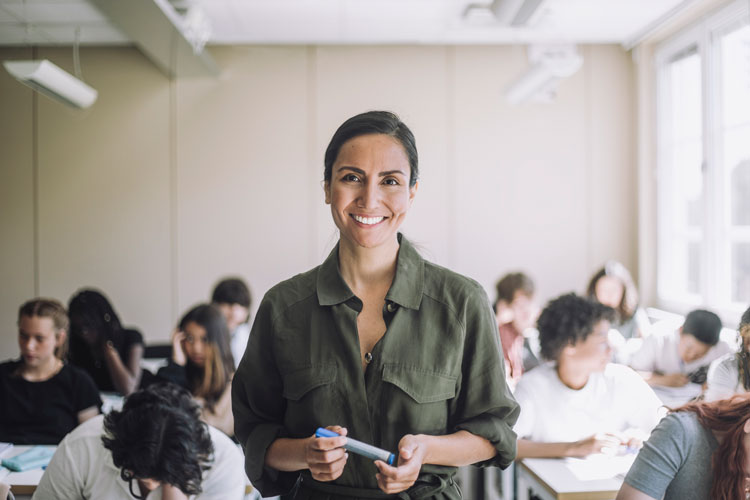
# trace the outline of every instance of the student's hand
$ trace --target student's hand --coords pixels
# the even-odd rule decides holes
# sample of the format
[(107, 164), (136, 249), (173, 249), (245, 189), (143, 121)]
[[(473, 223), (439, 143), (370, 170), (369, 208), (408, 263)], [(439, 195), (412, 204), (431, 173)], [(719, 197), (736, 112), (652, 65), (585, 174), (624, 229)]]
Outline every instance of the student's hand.
[(665, 386), (672, 387), (682, 387), (686, 385), (690, 382), (689, 378), (685, 375), (680, 373), (675, 373), (673, 374), (669, 374), (661, 375), (660, 380), (660, 384)]
[(185, 366), (187, 360), (185, 352), (182, 344), (185, 338), (185, 334), (181, 331), (179, 329), (175, 329), (172, 333), (172, 361), (176, 364), (181, 366)]
[(329, 426), (325, 428), (341, 435), (337, 437), (324, 437), (318, 438), (314, 436), (308, 438), (305, 448), (305, 460), (313, 478), (318, 481), (331, 481), (336, 479), (341, 476), (347, 461), (348, 454), (343, 447), (346, 442), (347, 429), (339, 426)]
[(573, 443), (570, 456), (579, 457), (584, 457), (591, 454), (600, 453), (606, 448), (612, 448), (617, 449), (623, 442), (621, 438), (614, 434), (604, 433), (602, 434), (596, 434), (589, 437)]
[(422, 466), (426, 452), (425, 446), (419, 442), (417, 436), (411, 435), (405, 435), (399, 443), (399, 451), (397, 467), (390, 466), (380, 460), (374, 462), (379, 471), (376, 477), (379, 488), (386, 493), (391, 494), (395, 494), (406, 490), (414, 484), (418, 476)]

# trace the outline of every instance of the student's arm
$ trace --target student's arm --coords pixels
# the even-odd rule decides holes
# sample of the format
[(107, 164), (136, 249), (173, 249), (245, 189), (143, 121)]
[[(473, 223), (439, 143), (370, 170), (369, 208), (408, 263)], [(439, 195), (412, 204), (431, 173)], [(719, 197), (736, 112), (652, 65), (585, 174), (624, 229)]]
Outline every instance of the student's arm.
[(100, 413), (98, 406), (93, 406), (78, 412), (77, 417), (79, 425), (87, 420), (96, 416)]
[(642, 371), (638, 371), (642, 378), (651, 386), (682, 387), (686, 385), (690, 382), (689, 378), (685, 375), (680, 373), (666, 374), (660, 374), (656, 372)]
[(116, 391), (124, 396), (128, 395), (136, 390), (140, 381), (141, 373), (140, 361), (143, 355), (143, 344), (134, 344), (129, 349), (126, 361), (127, 365), (123, 362), (114, 346), (109, 342), (104, 346), (104, 351), (107, 368)]
[(658, 500), (634, 488), (627, 483), (623, 483), (623, 484), (617, 495), (616, 500)]
[(517, 460), (528, 458), (548, 458), (571, 457), (584, 457), (595, 453), (599, 453), (604, 448), (616, 447), (623, 444), (622, 440), (618, 437), (612, 434), (603, 434), (601, 435), (593, 435), (587, 438), (573, 442), (541, 442), (524, 439), (519, 439), (517, 447)]
[(399, 444), (398, 466), (390, 466), (380, 460), (374, 461), (379, 471), (376, 476), (380, 489), (386, 493), (393, 494), (406, 490), (414, 484), (423, 464), (431, 464), (453, 466), (464, 466), (487, 460), (495, 456), (497, 452), (494, 446), (487, 439), (462, 430), (452, 434), (440, 436), (422, 435), (407, 435), (402, 438)]

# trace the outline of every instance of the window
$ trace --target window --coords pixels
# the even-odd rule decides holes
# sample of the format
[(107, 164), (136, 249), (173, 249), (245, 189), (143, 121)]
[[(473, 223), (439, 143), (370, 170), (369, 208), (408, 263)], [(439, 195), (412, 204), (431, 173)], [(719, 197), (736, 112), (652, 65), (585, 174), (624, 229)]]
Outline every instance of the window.
[(657, 203), (658, 216), (657, 287), (660, 306), (682, 312), (700, 306), (712, 308), (733, 322), (750, 304), (750, 25), (747, 0), (740, 0), (663, 44), (657, 52), (657, 168), (658, 172)]

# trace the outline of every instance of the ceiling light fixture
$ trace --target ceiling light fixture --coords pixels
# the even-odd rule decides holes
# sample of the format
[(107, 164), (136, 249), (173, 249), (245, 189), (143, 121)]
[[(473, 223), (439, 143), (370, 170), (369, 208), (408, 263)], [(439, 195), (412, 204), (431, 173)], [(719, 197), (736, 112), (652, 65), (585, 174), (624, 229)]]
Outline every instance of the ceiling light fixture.
[(95, 102), (99, 92), (46, 59), (39, 60), (4, 61), (3, 65), (10, 74), (23, 84), (53, 99), (75, 108), (88, 108)]
[(505, 95), (508, 102), (513, 105), (528, 101), (551, 102), (556, 95), (557, 88), (561, 80), (571, 76), (579, 70), (583, 63), (583, 58), (577, 51), (576, 47), (572, 45), (562, 46), (531, 46), (528, 50), (529, 60), (531, 64), (530, 69), (514, 82), (507, 90)]

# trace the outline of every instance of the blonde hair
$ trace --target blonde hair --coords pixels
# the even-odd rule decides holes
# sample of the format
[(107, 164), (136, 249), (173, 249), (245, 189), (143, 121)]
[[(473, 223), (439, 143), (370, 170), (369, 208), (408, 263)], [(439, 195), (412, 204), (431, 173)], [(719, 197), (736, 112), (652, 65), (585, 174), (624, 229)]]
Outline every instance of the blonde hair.
[[(67, 313), (63, 305), (58, 301), (54, 299), (44, 298), (36, 298), (26, 302), (19, 308), (18, 317), (19, 324), (22, 316), (30, 317), (42, 317), (52, 319), (56, 335), (59, 339), (60, 332), (64, 331), (67, 332), (69, 327), (69, 321)], [(68, 352), (68, 338), (66, 334), (64, 341), (55, 347), (54, 355), (59, 359), (64, 360)]]

